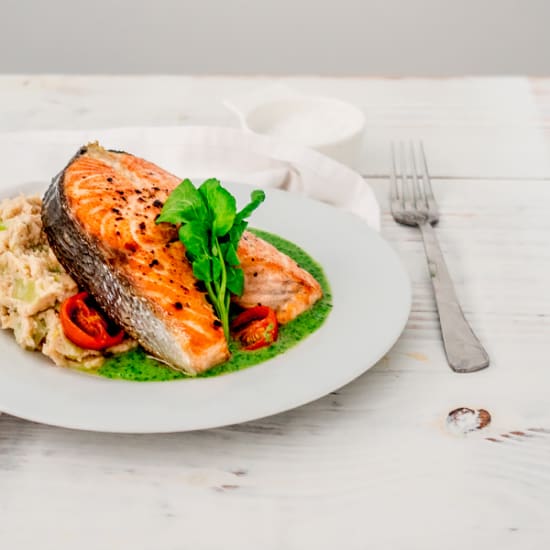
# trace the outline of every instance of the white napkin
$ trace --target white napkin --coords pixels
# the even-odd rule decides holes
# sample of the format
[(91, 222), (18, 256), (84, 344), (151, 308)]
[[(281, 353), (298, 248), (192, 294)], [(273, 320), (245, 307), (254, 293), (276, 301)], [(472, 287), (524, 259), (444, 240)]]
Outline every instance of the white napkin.
[(228, 128), (204, 127), (180, 127), (150, 128), (131, 128), (73, 131), (51, 131), (0, 133), (0, 157), (3, 169), (1, 187), (18, 185), (31, 181), (48, 181), (63, 168), (71, 157), (82, 144), (97, 140), (105, 147), (125, 151), (145, 158), (182, 177), (188, 177), (197, 183), (212, 176), (222, 180), (249, 184), (262, 187), (275, 187), (302, 194), (348, 210), (361, 217), (374, 229), (379, 230), (380, 216), (379, 207), (371, 188), (360, 175), (349, 168), (314, 151), (267, 137)]

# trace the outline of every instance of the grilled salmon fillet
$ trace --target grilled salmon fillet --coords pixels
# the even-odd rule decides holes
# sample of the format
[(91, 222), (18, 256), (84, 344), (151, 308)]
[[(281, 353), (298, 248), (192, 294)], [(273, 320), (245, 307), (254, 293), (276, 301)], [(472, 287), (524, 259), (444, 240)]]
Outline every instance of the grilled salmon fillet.
[(45, 195), (42, 215), (44, 227), (50, 244), (59, 260), (80, 287), (89, 291), (110, 317), (153, 354), (177, 368), (193, 374), (199, 373), (228, 359), (229, 352), (223, 331), (205, 294), (196, 288), (191, 266), (186, 259), (183, 245), (179, 242), (176, 230), (167, 224), (156, 225), (155, 220), (168, 193), (180, 181), (152, 164), (128, 154), (109, 152), (94, 143), (82, 148), (52, 184)]
[[(81, 148), (65, 168), (52, 182), (45, 195), (42, 213), (43, 224), (51, 246), (60, 262), (81, 287), (91, 293), (109, 316), (154, 355), (179, 369), (196, 374), (228, 359), (229, 353), (221, 325), (204, 293), (197, 285), (182, 245), (173, 226), (155, 223), (165, 200), (182, 180), (151, 163), (124, 152), (108, 151), (94, 143)], [(249, 232), (245, 232), (237, 250), (245, 276), (245, 290), (243, 296), (234, 300), (244, 308), (260, 304), (270, 306), (276, 311), (279, 322), (286, 323), (313, 305), (323, 295), (320, 286), (314, 278), (287, 256), (268, 243)]]
[(237, 251), (245, 277), (245, 290), (242, 296), (234, 299), (241, 307), (248, 308), (260, 304), (270, 307), (275, 310), (279, 323), (284, 324), (290, 321), (309, 308), (322, 297), (322, 290), (320, 285), (312, 275), (298, 266), (296, 262), (273, 246), (262, 239), (249, 232), (244, 232)]

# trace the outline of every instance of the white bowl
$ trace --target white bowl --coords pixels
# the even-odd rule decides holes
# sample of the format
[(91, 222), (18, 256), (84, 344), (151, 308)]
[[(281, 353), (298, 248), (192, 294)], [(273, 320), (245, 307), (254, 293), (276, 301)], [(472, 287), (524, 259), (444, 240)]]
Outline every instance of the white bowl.
[(356, 169), (365, 127), (365, 115), (356, 107), (344, 101), (325, 97), (308, 96), (281, 84), (271, 85), (224, 101), (225, 106), (238, 115), (242, 128), (251, 132), (272, 136), (288, 142), (296, 143), (314, 149), (347, 165)]
[(355, 169), (359, 157), (365, 126), (365, 117), (362, 111), (350, 104), (343, 101), (331, 98), (292, 94), (285, 97), (265, 98), (248, 106), (229, 105), (234, 111), (238, 112), (243, 128), (256, 133), (268, 135), (287, 141), (310, 147)]

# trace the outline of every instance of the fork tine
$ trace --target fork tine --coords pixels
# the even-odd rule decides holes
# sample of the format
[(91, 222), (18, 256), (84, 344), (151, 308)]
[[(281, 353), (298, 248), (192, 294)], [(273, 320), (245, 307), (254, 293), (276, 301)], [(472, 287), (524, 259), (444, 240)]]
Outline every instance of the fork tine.
[(395, 151), (395, 147), (394, 142), (391, 142), (391, 151), (392, 169), (390, 179), (390, 189), (391, 201), (399, 201), (399, 192), (397, 182), (396, 156)]
[(417, 169), (416, 164), (416, 156), (414, 144), (411, 140), (410, 145), (411, 171), (412, 177), (413, 199), (415, 205), (418, 209), (420, 202), (425, 203), (424, 197), (421, 190), (419, 185)]
[(419, 143), (421, 153), (423, 169), (423, 182), (425, 195), (427, 199), (435, 200), (428, 171), (427, 162), (422, 140)]
[(400, 166), (401, 172), (402, 194), (402, 200), (406, 209), (410, 208), (411, 204), (411, 195), (408, 180), (409, 178), (407, 162), (407, 157), (404, 143), (400, 141)]

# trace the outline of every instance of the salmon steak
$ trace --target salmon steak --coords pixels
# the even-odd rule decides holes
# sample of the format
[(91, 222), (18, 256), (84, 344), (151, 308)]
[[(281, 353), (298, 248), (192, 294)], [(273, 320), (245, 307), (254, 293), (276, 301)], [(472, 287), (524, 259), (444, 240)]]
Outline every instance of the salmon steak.
[(287, 323), (314, 305), (322, 296), (321, 286), (311, 274), (298, 266), (296, 262), (269, 243), (250, 232), (246, 231), (241, 239), (237, 252), (245, 277), (244, 292), (241, 297), (235, 297), (234, 301), (241, 307), (247, 308), (259, 305), (265, 305), (275, 310), (278, 322), (282, 324)]
[[(196, 375), (227, 360), (230, 355), (221, 325), (205, 292), (194, 276), (175, 226), (155, 223), (168, 196), (182, 180), (149, 162), (124, 152), (105, 150), (95, 142), (81, 148), (68, 164), (52, 181), (44, 196), (42, 212), (43, 226), (51, 247), (59, 261), (80, 287), (91, 294), (109, 317), (153, 355), (177, 369)], [(315, 279), (287, 256), (249, 232), (245, 232), (238, 247), (238, 254), (245, 276), (245, 291), (235, 302), (244, 307), (260, 304), (272, 307), (281, 323), (286, 323), (313, 305), (323, 295), (320, 286)]]

